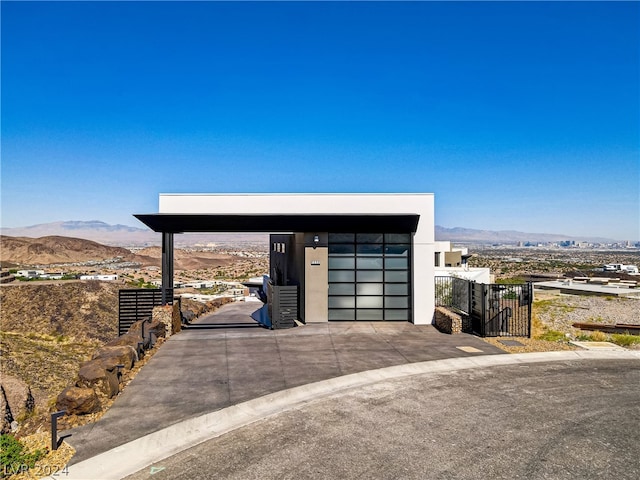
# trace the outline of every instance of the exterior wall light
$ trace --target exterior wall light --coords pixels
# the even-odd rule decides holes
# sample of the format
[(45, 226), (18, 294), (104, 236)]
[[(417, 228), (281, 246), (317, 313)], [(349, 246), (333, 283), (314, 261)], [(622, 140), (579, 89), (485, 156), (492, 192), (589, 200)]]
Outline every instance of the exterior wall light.
[(315, 249), (318, 245), (320, 241), (319, 237), (318, 235), (314, 235), (313, 241), (314, 243), (313, 248)]

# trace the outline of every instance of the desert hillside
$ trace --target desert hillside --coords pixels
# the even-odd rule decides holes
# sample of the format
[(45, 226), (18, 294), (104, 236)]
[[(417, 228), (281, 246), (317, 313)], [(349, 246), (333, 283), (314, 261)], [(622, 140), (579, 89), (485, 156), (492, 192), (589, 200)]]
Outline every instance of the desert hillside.
[(66, 283), (44, 285), (36, 283), (28, 283), (12, 285), (5, 285), (0, 288), (0, 299), (1, 311), (0, 330), (26, 334), (33, 332), (76, 339), (80, 341), (107, 341), (117, 336), (118, 308), (118, 290), (122, 285), (106, 282), (64, 282)]
[(120, 257), (124, 260), (134, 261), (134, 255), (128, 250), (124, 248), (107, 246), (90, 240), (59, 236), (51, 236), (38, 238), (14, 237), (2, 235), (0, 239), (1, 246), (0, 253), (0, 262), (21, 265), (43, 265), (63, 263), (74, 263), (110, 259)]
[[(174, 265), (176, 270), (193, 270), (209, 268), (224, 267), (239, 261), (239, 258), (232, 255), (221, 254), (217, 253), (196, 251), (196, 252), (174, 249)], [(136, 257), (142, 263), (148, 265), (155, 265), (159, 266), (161, 263), (162, 251), (161, 247), (148, 247), (137, 252)]]
[[(14, 237), (3, 235), (0, 239), (1, 246), (0, 253), (0, 260), (3, 265), (43, 265), (80, 263), (92, 261), (102, 261), (116, 258), (120, 258), (124, 261), (136, 263), (142, 266), (161, 266), (161, 247), (150, 247), (140, 250), (135, 254), (126, 248), (108, 246), (89, 240), (60, 236), (50, 236), (38, 238)], [(230, 266), (239, 261), (238, 257), (210, 252), (191, 252), (175, 249), (174, 256), (175, 270), (192, 270)]]
[(105, 282), (67, 282), (58, 284), (29, 283), (0, 286), (0, 360), (1, 382), (7, 394), (15, 416), (19, 418), (22, 412), (28, 386), (30, 387), (40, 413), (46, 411), (49, 399), (53, 397), (75, 379), (79, 363), (87, 360), (99, 345), (117, 336), (118, 308), (118, 289), (122, 286)]

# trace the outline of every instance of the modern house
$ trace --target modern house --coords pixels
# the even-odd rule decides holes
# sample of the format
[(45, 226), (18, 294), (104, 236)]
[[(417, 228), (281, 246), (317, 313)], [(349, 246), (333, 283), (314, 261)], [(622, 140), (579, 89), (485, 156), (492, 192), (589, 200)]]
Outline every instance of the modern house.
[(104, 281), (117, 281), (118, 279), (118, 275), (112, 274), (96, 274), (94, 275), (82, 275), (78, 278), (81, 280)]
[(435, 277), (455, 277), (486, 284), (493, 283), (494, 279), (489, 268), (473, 267), (469, 267), (468, 261), (473, 255), (468, 253), (467, 247), (453, 247), (450, 241), (435, 241)]
[(134, 215), (152, 230), (163, 233), (162, 287), (164, 300), (169, 301), (173, 286), (173, 243), (175, 234), (191, 232), (263, 232), (270, 233), (270, 284), (276, 292), (280, 286), (293, 292), (297, 319), (305, 323), (336, 321), (399, 321), (427, 324), (432, 323), (434, 311), (434, 195), (427, 193), (417, 194), (160, 194), (158, 213)]
[(18, 277), (29, 278), (37, 278), (45, 274), (44, 270), (18, 270), (15, 275)]

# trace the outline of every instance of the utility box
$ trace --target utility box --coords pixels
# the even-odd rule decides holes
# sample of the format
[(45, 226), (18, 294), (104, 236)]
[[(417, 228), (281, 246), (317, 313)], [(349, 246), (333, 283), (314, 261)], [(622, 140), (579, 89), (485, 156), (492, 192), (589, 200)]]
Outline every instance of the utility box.
[(272, 282), (268, 282), (268, 312), (272, 329), (280, 329), (291, 328), (297, 325), (294, 321), (298, 319), (298, 285), (276, 286)]

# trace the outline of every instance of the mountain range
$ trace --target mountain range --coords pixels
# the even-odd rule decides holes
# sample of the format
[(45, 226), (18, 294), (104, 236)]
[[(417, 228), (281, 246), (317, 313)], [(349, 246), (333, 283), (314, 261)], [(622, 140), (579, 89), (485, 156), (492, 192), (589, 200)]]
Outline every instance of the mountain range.
[[(0, 241), (2, 247), (0, 251), (0, 262), (3, 267), (13, 268), (17, 266), (23, 266), (84, 263), (119, 259), (118, 262), (129, 262), (138, 264), (144, 267), (151, 266), (160, 267), (162, 250), (157, 246), (143, 248), (134, 252), (125, 248), (105, 245), (88, 239), (65, 236), (46, 236), (37, 238), (8, 236), (2, 235)], [(240, 257), (210, 252), (186, 252), (180, 249), (174, 249), (175, 268), (179, 270), (194, 270), (228, 266), (238, 261)]]
[[(146, 228), (140, 228), (119, 224), (113, 225), (97, 220), (90, 221), (62, 221), (15, 228), (0, 228), (0, 234), (9, 236), (37, 238), (47, 236), (65, 236), (86, 239), (114, 246), (142, 246), (161, 245), (161, 235)], [(507, 244), (521, 242), (533, 242), (584, 241), (598, 243), (613, 243), (617, 240), (595, 237), (584, 238), (559, 234), (537, 233), (530, 233), (515, 231), (496, 231), (471, 229), (458, 227), (448, 228), (435, 225), (435, 240), (446, 240), (458, 243), (494, 244), (492, 243)], [(196, 244), (219, 243), (249, 243), (267, 242), (268, 234), (188, 234), (176, 236), (175, 241), (176, 246), (192, 246)]]
[[(139, 247), (161, 245), (161, 234), (145, 228), (140, 228), (119, 224), (113, 225), (97, 220), (90, 221), (62, 221), (15, 228), (0, 228), (0, 234), (7, 236), (37, 238), (49, 236), (67, 236), (95, 241), (107, 245), (116, 246)], [(268, 242), (268, 234), (187, 234), (185, 235), (177, 235), (174, 242), (176, 246), (189, 247), (197, 244), (218, 243)]]

